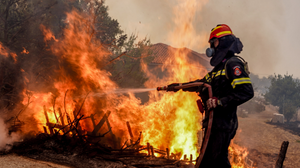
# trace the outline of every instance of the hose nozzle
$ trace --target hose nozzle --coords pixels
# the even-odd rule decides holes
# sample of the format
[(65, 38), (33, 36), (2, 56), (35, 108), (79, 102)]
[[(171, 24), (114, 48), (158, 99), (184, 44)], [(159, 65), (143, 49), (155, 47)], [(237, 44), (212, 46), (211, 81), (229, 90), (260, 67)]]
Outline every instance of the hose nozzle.
[(162, 86), (164, 87), (157, 87), (157, 91), (162, 91), (167, 90), (167, 86)]

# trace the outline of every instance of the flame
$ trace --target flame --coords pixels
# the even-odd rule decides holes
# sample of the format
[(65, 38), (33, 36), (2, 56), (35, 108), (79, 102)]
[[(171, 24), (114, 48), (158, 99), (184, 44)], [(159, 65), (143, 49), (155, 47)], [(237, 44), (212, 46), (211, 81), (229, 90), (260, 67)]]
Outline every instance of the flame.
[[(96, 118), (95, 122), (98, 123), (105, 113), (111, 112), (109, 118), (110, 125), (112, 126), (112, 132), (118, 137), (123, 138), (120, 143), (123, 143), (130, 138), (127, 132), (126, 121), (130, 123), (134, 137), (133, 140), (137, 140), (140, 131), (142, 134), (141, 145), (149, 143), (154, 147), (163, 150), (169, 148), (171, 153), (178, 155), (182, 159), (185, 154), (190, 157), (190, 153), (196, 158), (199, 145), (197, 134), (200, 129), (201, 116), (197, 108), (196, 101), (199, 97), (194, 93), (179, 91), (176, 93), (165, 93), (151, 92), (149, 101), (146, 105), (141, 105), (141, 101), (130, 92), (127, 96), (123, 95), (109, 94), (102, 96), (93, 93), (103, 93), (119, 87), (110, 79), (110, 73), (104, 70), (106, 64), (111, 53), (107, 49), (98, 39), (92, 36), (95, 30), (93, 26), (94, 16), (81, 13), (74, 10), (67, 14), (66, 23), (62, 38), (57, 39), (49, 29), (42, 25), (40, 27), (44, 34), (46, 42), (53, 41), (50, 46), (51, 50), (58, 58), (60, 65), (58, 72), (59, 76), (53, 80), (55, 91), (46, 93), (42, 92), (32, 92), (31, 101), (28, 110), (38, 123), (38, 130), (42, 131), (47, 122), (45, 114), (48, 114), (48, 122), (62, 124), (62, 121), (56, 118), (59, 118), (58, 109), (61, 109), (63, 116), (69, 115), (73, 120), (77, 114), (88, 117), (95, 114)], [(200, 63), (194, 62), (193, 63), (187, 62), (187, 56), (190, 51), (181, 47), (196, 45), (199, 38), (193, 26), (194, 17), (198, 8), (204, 5), (206, 1), (200, 2), (193, 0), (189, 1), (183, 1), (174, 11), (176, 28), (170, 34), (171, 45), (175, 45), (182, 48), (175, 53), (174, 58), (167, 61), (162, 68), (168, 71), (171, 75), (163, 79), (159, 79), (154, 75), (150, 71), (145, 63), (141, 63), (144, 70), (149, 78), (145, 85), (150, 88), (163, 85), (174, 82), (187, 82), (191, 80), (201, 78), (206, 74), (206, 70)], [(93, 126), (90, 118), (80, 122), (81, 127), (87, 131), (93, 131)], [(24, 99), (23, 104), (30, 102)], [(65, 116), (63, 121), (67, 122)]]
[(9, 55), (12, 57), (15, 63), (17, 62), (17, 54), (13, 52), (10, 52), (7, 48), (3, 46), (1, 42), (0, 43), (0, 55), (5, 56), (7, 59)]
[(247, 149), (243, 147), (241, 147), (236, 144), (231, 143), (230, 147), (228, 148), (230, 159), (230, 161), (232, 168), (238, 168), (253, 167), (253, 161), (252, 161), (249, 159), (247, 157), (249, 153)]
[[(161, 124), (168, 129), (160, 129), (162, 134), (170, 134), (169, 141), (164, 141), (164, 143), (170, 146), (170, 153), (181, 153), (181, 159), (183, 159), (184, 154), (197, 156), (197, 143), (198, 141), (197, 132), (201, 129), (200, 124), (201, 118), (195, 102), (199, 97), (194, 93), (189, 93), (180, 91), (174, 94), (165, 94), (160, 96), (154, 95), (156, 103), (160, 105), (159, 110), (165, 112), (171, 112), (171, 115), (165, 114), (163, 115), (171, 117), (170, 120), (161, 120), (162, 123), (169, 123), (167, 124)], [(197, 9), (206, 3), (200, 3), (194, 0), (195, 1), (185, 1), (179, 4), (174, 10), (175, 18), (174, 17), (175, 29), (169, 35), (172, 45), (182, 47), (175, 54), (175, 59), (170, 59), (164, 64), (163, 68), (171, 74), (168, 79), (163, 79), (170, 83), (175, 82), (187, 82), (191, 80), (202, 78), (206, 72), (205, 68), (198, 62), (191, 63), (187, 62), (189, 51), (184, 48), (186, 46), (194, 46), (200, 38), (194, 29), (193, 22)], [(164, 82), (156, 79), (153, 75), (149, 75), (150, 79), (147, 83), (149, 87), (154, 84), (158, 85)], [(161, 141), (161, 139), (156, 139), (156, 143)], [(159, 117), (153, 116), (154, 119)]]
[[(51, 31), (52, 30), (47, 29), (44, 25), (40, 25), (40, 29), (43, 31), (44, 39), (45, 44), (46, 43), (51, 40), (54, 40), (55, 42), (59, 42), (58, 41), (55, 37)], [(24, 49), (25, 51), (25, 48)]]
[(3, 46), (1, 42), (0, 43), (0, 55), (2, 55), (6, 57), (8, 57), (8, 53), (6, 48)]
[(25, 54), (29, 54), (29, 51), (24, 48), (26, 47), (23, 47), (23, 51), (20, 53)]
[[(129, 96), (110, 94), (103, 96), (86, 96), (91, 92), (105, 92), (117, 88), (116, 84), (110, 80), (110, 73), (103, 69), (110, 53), (100, 41), (92, 36), (94, 30), (93, 23), (93, 16), (80, 13), (74, 10), (67, 14), (66, 23), (66, 27), (61, 38), (57, 39), (49, 29), (42, 25), (40, 27), (44, 34), (45, 38), (45, 42), (52, 40), (50, 47), (52, 51), (57, 57), (61, 65), (59, 72), (59, 76), (55, 79), (54, 84), (55, 92), (43, 93), (32, 92), (33, 96), (31, 98), (32, 102), (29, 107), (38, 123), (38, 127), (39, 131), (43, 131), (43, 127), (47, 122), (44, 114), (47, 113), (49, 122), (54, 123), (61, 123), (55, 118), (58, 118), (57, 109), (59, 108), (73, 118), (75, 113), (86, 116), (93, 114), (97, 114), (96, 122), (98, 122), (104, 114), (110, 111), (109, 121), (112, 126), (112, 132), (117, 136), (122, 138), (122, 144), (127, 139), (130, 135), (124, 136), (124, 132), (127, 132), (126, 125), (126, 121), (130, 122), (134, 136), (134, 140), (138, 139), (139, 132), (142, 132), (141, 144), (145, 145), (148, 141), (152, 146), (164, 150), (169, 147), (170, 152), (180, 156), (193, 154), (195, 159), (197, 155), (198, 140), (197, 133), (200, 129), (200, 124), (201, 118), (196, 105), (196, 101), (198, 97), (195, 93), (191, 93), (180, 91), (176, 93), (161, 93), (153, 92), (149, 95), (151, 100), (144, 106), (133, 94), (129, 93)], [(167, 61), (163, 68), (173, 75), (159, 80), (147, 69), (147, 65), (142, 63), (143, 69), (147, 73), (149, 80), (145, 85), (151, 88), (173, 82), (186, 82), (192, 79), (200, 78), (205, 75), (206, 71), (204, 67), (199, 63), (191, 63), (187, 62), (187, 58), (188, 50), (181, 48), (176, 52), (174, 60)], [(189, 46), (196, 34), (191, 21), (194, 17), (197, 5), (197, 1), (188, 1), (182, 3), (175, 13), (184, 9), (187, 15), (183, 14), (178, 15), (179, 21), (174, 20), (178, 27), (171, 33), (173, 42), (182, 46)], [(87, 131), (93, 131), (91, 120), (85, 120), (80, 123), (82, 128)], [(79, 112), (80, 106), (84, 101), (84, 106)], [(169, 66), (172, 62), (175, 66)]]
[(12, 57), (15, 63), (17, 62), (17, 54), (15, 53), (10, 53), (10, 54)]

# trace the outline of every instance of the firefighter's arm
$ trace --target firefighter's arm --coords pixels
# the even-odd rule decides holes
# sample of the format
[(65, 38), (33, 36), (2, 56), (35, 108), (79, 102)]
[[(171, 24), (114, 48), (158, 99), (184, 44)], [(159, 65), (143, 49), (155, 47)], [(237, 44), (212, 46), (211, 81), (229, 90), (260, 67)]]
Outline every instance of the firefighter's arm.
[(226, 67), (227, 71), (227, 75), (231, 83), (232, 91), (230, 91), (228, 95), (224, 97), (220, 98), (220, 102), (223, 107), (232, 106), (237, 106), (251, 99), (254, 95), (254, 93), (251, 81), (249, 76), (246, 72), (244, 68), (244, 64), (239, 60), (235, 60), (228, 62), (228, 63)]
[[(210, 83), (211, 79), (211, 74), (209, 73), (207, 73), (205, 77), (204, 75), (204, 78), (195, 80), (196, 81), (191, 81), (186, 83), (182, 83), (182, 85), (193, 83), (198, 82)], [(194, 86), (196, 87), (192, 87), (181, 89), (184, 91), (195, 92), (199, 90), (199, 86)]]

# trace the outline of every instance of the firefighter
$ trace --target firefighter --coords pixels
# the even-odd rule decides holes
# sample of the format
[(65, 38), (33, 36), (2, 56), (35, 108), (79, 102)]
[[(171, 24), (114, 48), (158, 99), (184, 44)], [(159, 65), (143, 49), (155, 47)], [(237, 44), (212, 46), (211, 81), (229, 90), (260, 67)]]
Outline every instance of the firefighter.
[[(253, 89), (249, 75), (247, 63), (242, 58), (234, 55), (241, 53), (243, 46), (241, 42), (232, 32), (229, 26), (225, 24), (220, 24), (211, 30), (209, 41), (210, 47), (206, 51), (206, 55), (211, 58), (210, 63), (214, 68), (202, 79), (195, 80), (187, 83), (173, 84), (168, 85), (167, 91), (179, 91), (173, 88), (177, 86), (195, 82), (204, 82), (211, 85), (213, 94), (214, 97), (210, 98), (205, 94), (205, 88), (199, 87), (184, 88), (183, 91), (198, 92), (206, 106), (206, 109), (213, 109), (214, 114), (210, 137), (208, 144), (199, 168), (230, 168), (231, 166), (228, 157), (228, 148), (232, 139), (234, 138), (238, 125), (238, 121), (236, 112), (237, 110), (237, 106), (251, 99), (254, 95)], [(203, 127), (206, 128), (208, 123), (208, 118), (206, 117), (203, 121)]]

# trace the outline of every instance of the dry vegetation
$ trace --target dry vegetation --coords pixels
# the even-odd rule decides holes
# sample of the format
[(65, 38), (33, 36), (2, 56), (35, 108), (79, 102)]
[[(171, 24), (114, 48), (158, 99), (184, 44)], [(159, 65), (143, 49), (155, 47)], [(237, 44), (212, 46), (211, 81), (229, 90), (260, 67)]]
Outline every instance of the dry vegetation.
[(234, 142), (241, 146), (248, 148), (250, 158), (257, 163), (257, 168), (272, 168), (275, 164), (280, 148), (282, 141), (289, 141), (289, 146), (287, 151), (286, 158), (284, 164), (284, 168), (293, 168), (300, 167), (300, 136), (292, 134), (288, 131), (278, 127), (274, 125), (271, 125), (266, 123), (272, 116), (275, 110), (272, 106), (267, 106), (265, 111), (257, 114), (251, 114), (246, 118), (239, 118), (239, 130)]

